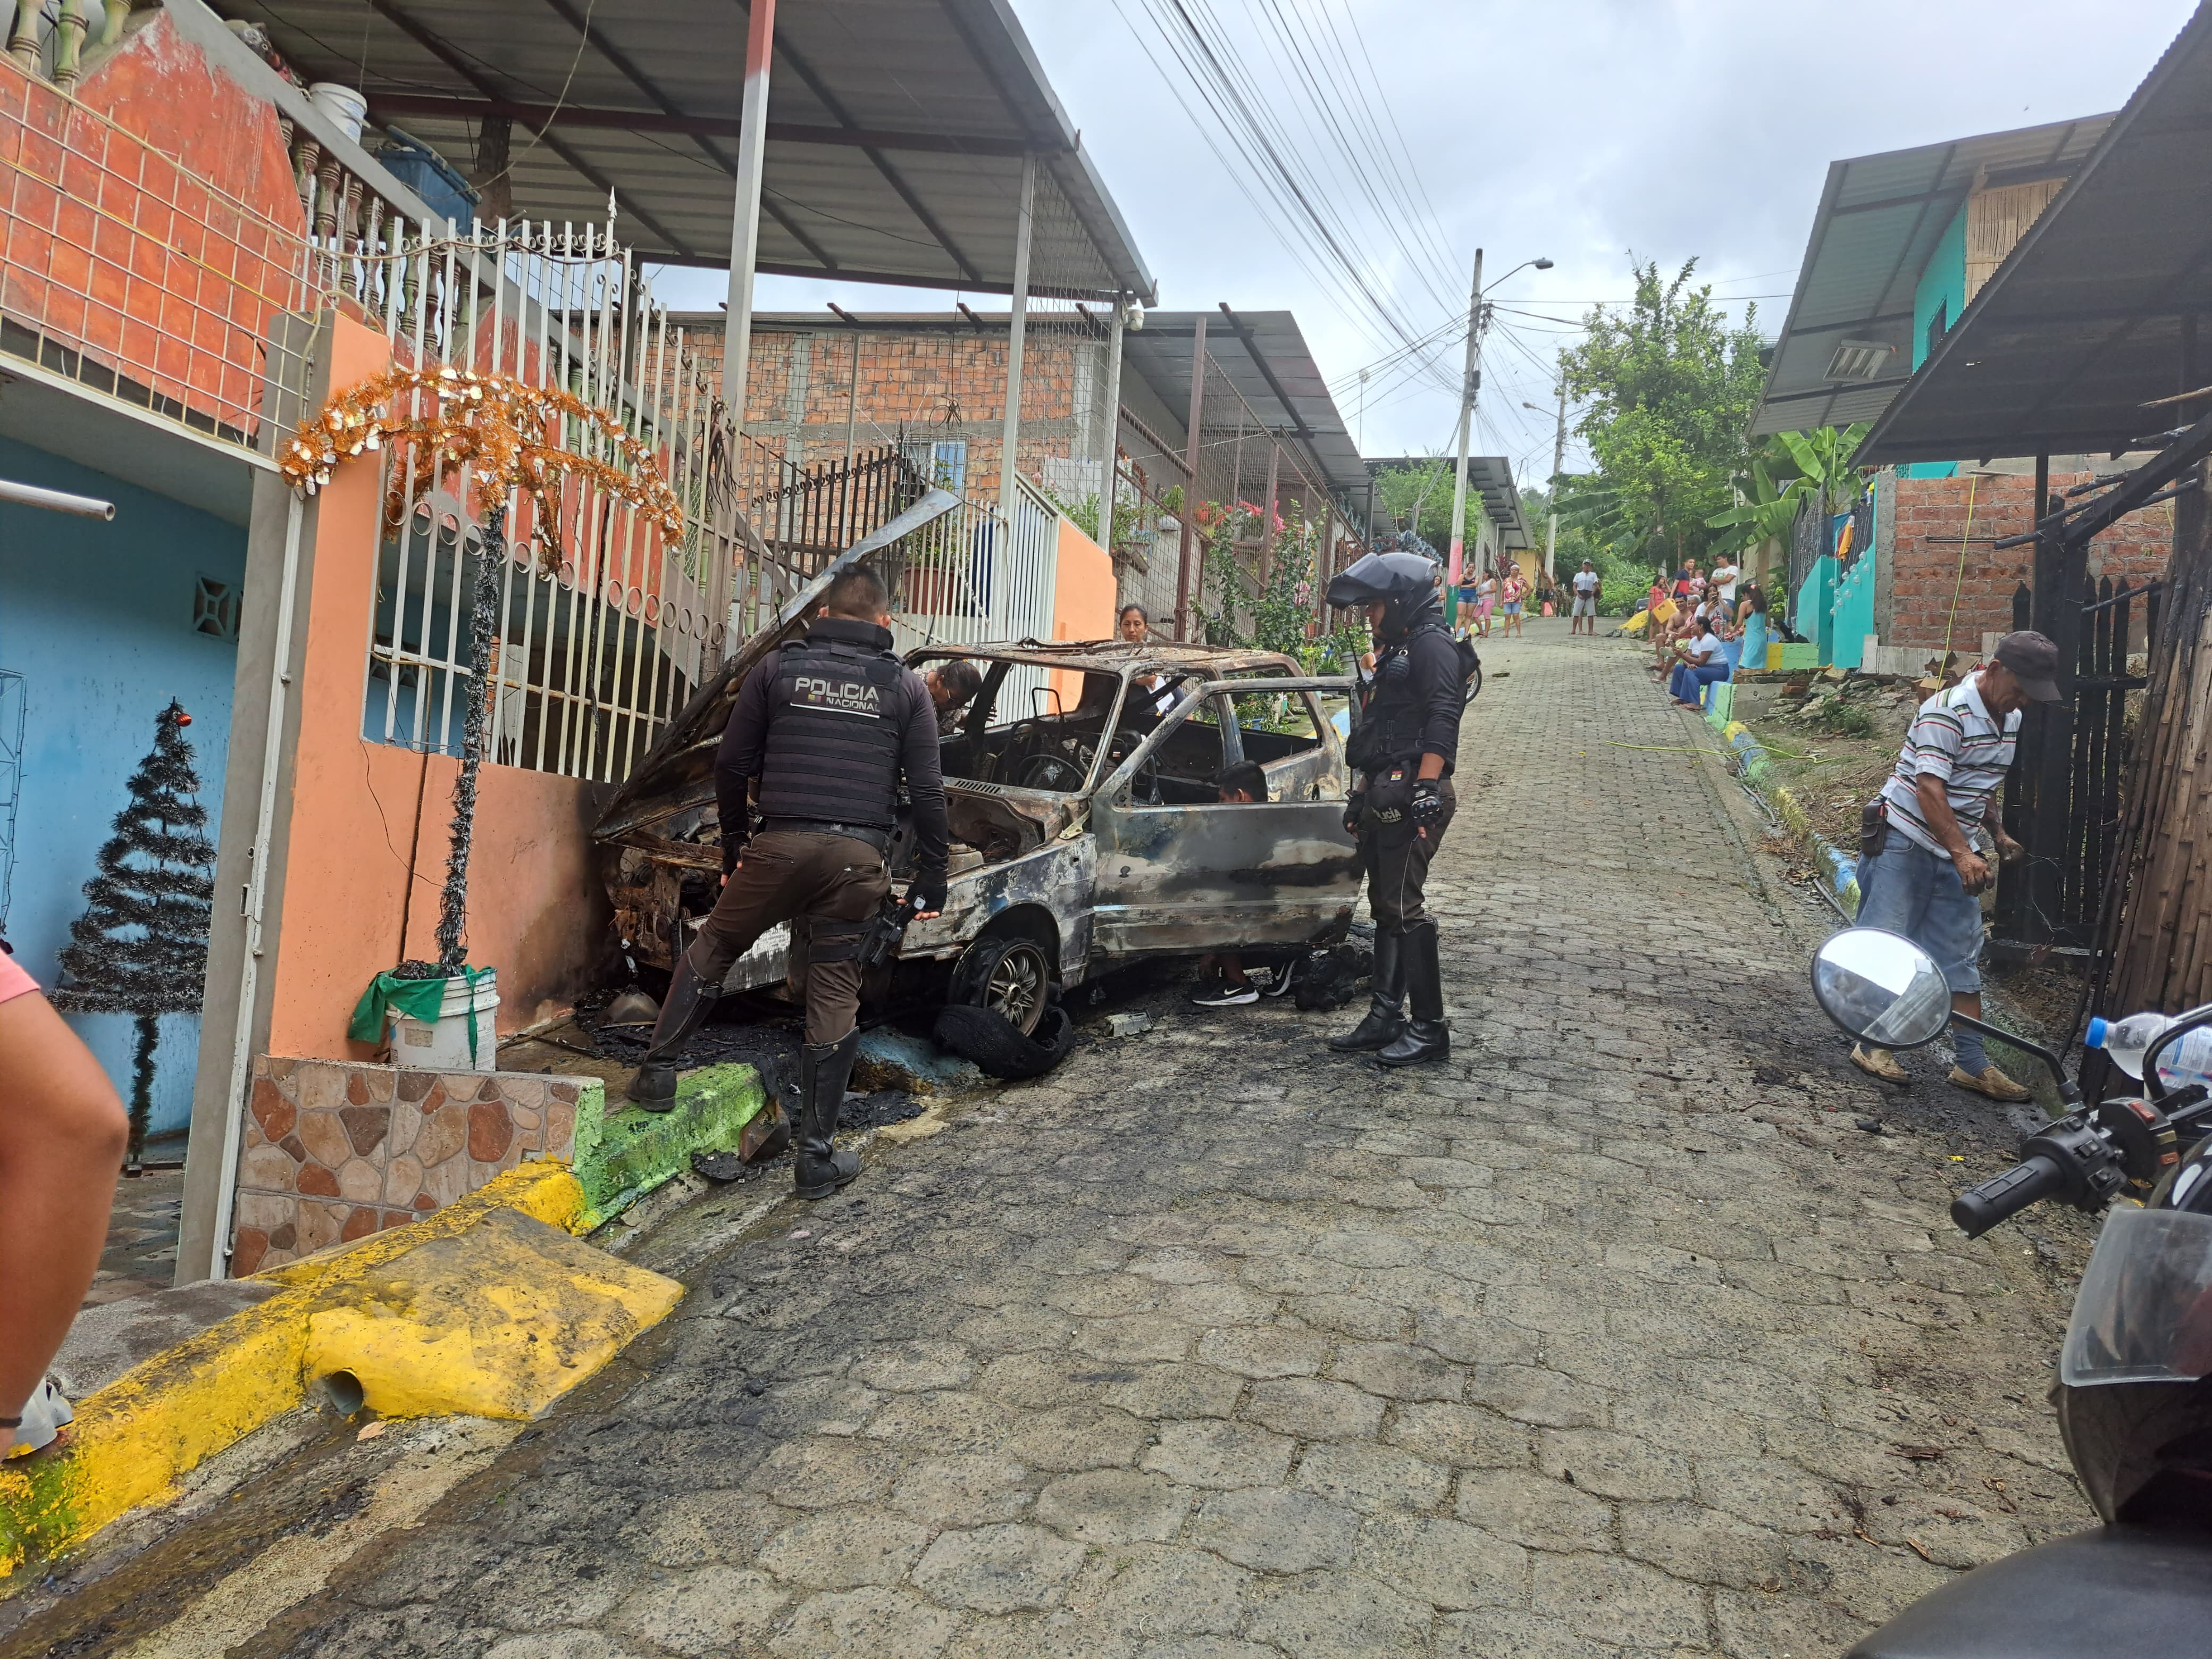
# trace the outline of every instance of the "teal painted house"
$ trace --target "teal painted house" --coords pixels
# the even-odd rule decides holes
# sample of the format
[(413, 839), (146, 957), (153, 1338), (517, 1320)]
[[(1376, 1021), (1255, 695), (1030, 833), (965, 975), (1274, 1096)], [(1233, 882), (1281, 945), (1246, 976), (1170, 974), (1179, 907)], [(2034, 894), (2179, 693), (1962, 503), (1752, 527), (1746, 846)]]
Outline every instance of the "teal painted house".
[[(1753, 436), (1874, 421), (1971, 306), (1977, 295), (2112, 120), (2104, 114), (1832, 162), (1815, 212), (1802, 266), (1750, 431)], [(1922, 462), (1901, 467), (1877, 491), (1875, 528), (1849, 559), (1820, 558), (1809, 574), (1801, 552), (1791, 621), (1805, 639), (1820, 642), (1822, 663), (1861, 667), (1869, 635), (1888, 641), (1899, 629), (1896, 561), (1916, 483), (1949, 491), (1960, 462)]]

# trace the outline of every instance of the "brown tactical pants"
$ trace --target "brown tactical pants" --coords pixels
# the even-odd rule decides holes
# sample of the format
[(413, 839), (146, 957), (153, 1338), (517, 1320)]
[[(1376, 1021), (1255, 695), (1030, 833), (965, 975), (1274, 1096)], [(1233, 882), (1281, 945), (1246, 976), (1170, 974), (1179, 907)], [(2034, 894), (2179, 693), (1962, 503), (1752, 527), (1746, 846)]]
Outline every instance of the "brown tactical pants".
[(855, 1025), (862, 979), (859, 956), (870, 924), (890, 884), (883, 856), (869, 843), (852, 837), (825, 833), (765, 832), (747, 842), (739, 867), (731, 874), (711, 915), (688, 951), (692, 969), (704, 984), (718, 987), (729, 968), (772, 926), (803, 917), (811, 922), (805, 986), (805, 1042), (815, 1046), (839, 1042)]
[(1399, 928), (1424, 918), (1425, 885), (1429, 866), (1455, 812), (1455, 793), (1449, 778), (1440, 781), (1443, 814), (1422, 836), (1407, 820), (1388, 823), (1378, 817), (1377, 806), (1391, 807), (1402, 811), (1410, 801), (1410, 779), (1399, 789), (1391, 788), (1387, 780), (1378, 780), (1370, 787), (1359, 837), (1361, 857), (1366, 872), (1370, 907), (1378, 927)]

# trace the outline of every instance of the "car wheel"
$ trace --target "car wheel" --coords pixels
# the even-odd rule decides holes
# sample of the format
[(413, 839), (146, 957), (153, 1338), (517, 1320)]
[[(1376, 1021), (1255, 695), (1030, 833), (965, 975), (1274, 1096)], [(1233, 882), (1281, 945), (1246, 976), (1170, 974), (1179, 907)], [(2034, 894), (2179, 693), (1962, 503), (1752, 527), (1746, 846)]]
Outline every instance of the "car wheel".
[(969, 961), (963, 963), (954, 1000), (988, 1008), (1001, 1015), (1025, 1037), (1035, 1035), (1048, 1002), (1052, 969), (1044, 949), (1034, 940), (1020, 935), (979, 941)]

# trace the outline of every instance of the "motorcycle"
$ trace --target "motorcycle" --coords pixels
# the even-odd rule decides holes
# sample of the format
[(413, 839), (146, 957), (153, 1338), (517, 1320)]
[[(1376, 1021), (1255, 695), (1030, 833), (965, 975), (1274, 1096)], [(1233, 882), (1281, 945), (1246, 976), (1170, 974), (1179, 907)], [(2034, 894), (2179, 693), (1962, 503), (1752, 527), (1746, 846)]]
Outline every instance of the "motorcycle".
[(1850, 927), (1828, 939), (1813, 960), (1813, 993), (1826, 1014), (1853, 1038), (1896, 1050), (1925, 1046), (1957, 1022), (2032, 1054), (2053, 1077), (2066, 1111), (2023, 1139), (2018, 1164), (1958, 1197), (1951, 1218), (1972, 1238), (2043, 1200), (2106, 1218), (2075, 1302), (2052, 1395), (2067, 1455), (2103, 1523), (1978, 1567), (1915, 1603), (1851, 1650), (1848, 1659), (2069, 1659), (2107, 1652), (2148, 1659), (2212, 1653), (2212, 1098), (2202, 1086), (2169, 1089), (2159, 1076), (2158, 1055), (2188, 1031), (2212, 1023), (2212, 1004), (2170, 1021), (2143, 1059), (2145, 1092), (2086, 1104), (2057, 1054), (1954, 1010), (1939, 965), (1913, 941), (1881, 930)]

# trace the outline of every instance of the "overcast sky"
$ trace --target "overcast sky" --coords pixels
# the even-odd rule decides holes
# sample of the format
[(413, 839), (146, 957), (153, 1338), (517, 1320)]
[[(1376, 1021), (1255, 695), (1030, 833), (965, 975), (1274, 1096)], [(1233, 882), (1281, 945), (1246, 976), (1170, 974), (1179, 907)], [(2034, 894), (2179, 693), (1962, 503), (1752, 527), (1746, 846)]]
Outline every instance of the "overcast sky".
[[(1864, 0), (1843, 9), (1734, 0), (1274, 0), (1291, 32), (1335, 22), (1321, 84), (1340, 92), (1340, 125), (1352, 126), (1359, 95), (1389, 142), (1394, 117), (1418, 176), (1376, 193), (1414, 201), (1416, 222), (1396, 240), (1356, 187), (1344, 187), (1342, 223), (1409, 329), (1425, 331), (1464, 307), (1468, 267), (1478, 243), (1487, 248), (1487, 278), (1540, 254), (1556, 268), (1512, 275), (1491, 297), (1567, 323), (1502, 314), (1486, 345), (1477, 451), (1510, 455), (1525, 480), (1548, 473), (1553, 423), (1549, 361), (1588, 301), (1623, 297), (1631, 257), (1672, 267), (1693, 256), (1721, 295), (1759, 296), (1765, 331), (1779, 327), (1830, 160), (2106, 112), (2123, 103), (2191, 12), (2191, 0)], [(1163, 307), (1291, 308), (1332, 380), (1376, 362), (1396, 342), (1373, 316), (1294, 264), (1250, 199), (1251, 175), (1217, 162), (1201, 131), (1143, 48), (1170, 62), (1146, 0), (1012, 0), (1044, 67), (1158, 281)], [(1442, 449), (1450, 440), (1460, 344), (1435, 352), (1443, 374), (1375, 371), (1363, 420), (1356, 390), (1338, 399), (1370, 455)], [(1185, 0), (1218, 20), (1301, 152), (1324, 168), (1330, 143), (1311, 95), (1284, 70), (1265, 0)], [(948, 308), (950, 295), (763, 277), (756, 302), (764, 308)], [(712, 304), (720, 279), (672, 271), (658, 286), (678, 303)]]

